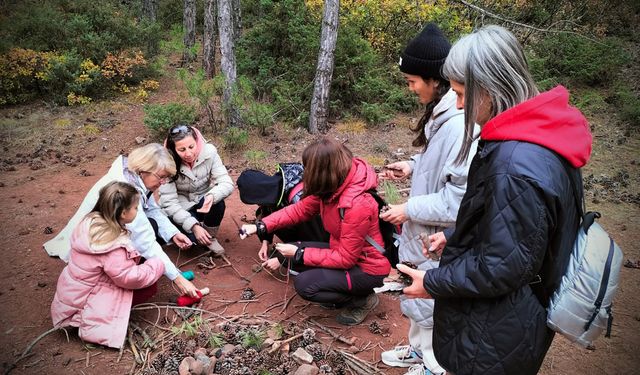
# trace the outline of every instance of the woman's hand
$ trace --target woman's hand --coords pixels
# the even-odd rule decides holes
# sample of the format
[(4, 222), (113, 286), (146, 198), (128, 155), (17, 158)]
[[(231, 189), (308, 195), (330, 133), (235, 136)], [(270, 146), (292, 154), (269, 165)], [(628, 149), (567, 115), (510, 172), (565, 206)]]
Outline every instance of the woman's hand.
[(195, 224), (191, 229), (195, 237), (197, 242), (202, 245), (207, 246), (211, 244), (211, 240), (212, 238), (208, 231), (198, 224)]
[(178, 246), (180, 250), (184, 250), (187, 249), (193, 245), (192, 241), (184, 234), (179, 232), (180, 233), (178, 233), (172, 237), (172, 241)]
[(414, 269), (409, 267), (402, 264), (397, 264), (397, 270), (406, 274), (410, 276), (413, 281), (411, 285), (403, 289), (403, 293), (410, 298), (433, 298), (424, 288), (423, 284), (424, 276), (426, 273), (426, 271)]
[(243, 224), (241, 228), (241, 230), (244, 232), (240, 236), (241, 239), (244, 239), (251, 235), (255, 234), (257, 231), (257, 226), (254, 224)]
[(400, 180), (405, 178), (411, 174), (411, 167), (409, 163), (405, 161), (400, 161), (402, 162), (397, 162), (389, 164), (384, 167), (383, 171), (378, 174), (378, 177), (382, 179)]
[(271, 271), (275, 271), (276, 270), (280, 267), (280, 263), (278, 259), (276, 258), (271, 258), (262, 263), (262, 266), (267, 269)]
[(182, 295), (186, 295), (192, 297), (197, 297), (197, 293), (198, 289), (189, 281), (181, 275), (179, 274), (177, 278), (173, 280), (178, 289), (179, 293)]
[(276, 244), (276, 250), (280, 252), (285, 257), (289, 258), (294, 256), (298, 248), (296, 245), (280, 243)]
[(428, 257), (430, 252), (434, 252), (440, 257), (445, 246), (447, 242), (444, 232), (438, 232), (434, 234), (427, 237), (427, 241), (429, 242), (425, 242), (421, 234), (422, 244), (422, 251), (425, 256)]
[(266, 241), (263, 241), (262, 245), (258, 253), (259, 259), (263, 261), (264, 262), (268, 260), (268, 241), (264, 240)]
[(406, 203), (398, 205), (388, 205), (389, 209), (384, 212), (380, 214), (380, 218), (385, 221), (389, 222), (395, 225), (400, 225), (405, 222), (409, 219), (406, 214)]

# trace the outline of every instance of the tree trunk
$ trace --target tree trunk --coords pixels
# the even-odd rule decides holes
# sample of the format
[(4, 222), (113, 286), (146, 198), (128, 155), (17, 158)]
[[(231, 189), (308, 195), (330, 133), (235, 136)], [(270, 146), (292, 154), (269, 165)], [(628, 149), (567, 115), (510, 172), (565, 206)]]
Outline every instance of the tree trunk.
[(204, 21), (203, 52), (203, 69), (207, 78), (210, 79), (215, 75), (215, 58), (216, 36), (216, 26), (217, 28), (216, 19), (216, 0), (205, 0)]
[(241, 0), (232, 0), (232, 8), (233, 6), (232, 13), (233, 17), (234, 43), (240, 38), (241, 34), (242, 27), (241, 8)]
[(193, 51), (193, 47), (195, 44), (196, 13), (196, 0), (184, 0), (183, 26), (184, 30), (184, 50), (182, 62), (182, 65), (186, 65), (195, 59)]
[(143, 9), (143, 16), (151, 22), (156, 22), (157, 17), (158, 3), (159, 0), (144, 0), (142, 1)]
[(339, 0), (325, 0), (323, 14), (323, 19), (319, 52), (315, 78), (314, 79), (314, 90), (311, 103), (309, 118), (309, 129), (310, 133), (325, 132), (328, 130), (327, 120), (328, 106), (328, 102), (334, 64), (334, 53), (337, 40), (339, 17)]
[(231, 8), (231, 0), (218, 0), (218, 21), (221, 57), (221, 69), (225, 79), (225, 85), (223, 93), (223, 104), (227, 119), (227, 125), (234, 127), (241, 125), (239, 113), (233, 102), (233, 93), (236, 83), (236, 66), (234, 50), (234, 41)]

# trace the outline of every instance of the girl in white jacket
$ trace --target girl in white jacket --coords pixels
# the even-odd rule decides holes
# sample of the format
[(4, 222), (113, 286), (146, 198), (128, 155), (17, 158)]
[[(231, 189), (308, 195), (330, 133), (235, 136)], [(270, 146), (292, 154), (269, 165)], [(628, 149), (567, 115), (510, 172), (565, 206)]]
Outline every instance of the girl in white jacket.
[[(411, 189), (409, 199), (405, 204), (390, 205), (390, 209), (381, 215), (382, 219), (402, 227), (399, 251), (400, 261), (413, 263), (424, 271), (438, 266), (438, 262), (424, 255), (422, 251), (422, 244), (418, 239), (421, 233), (432, 235), (454, 225), (461, 200), (465, 192), (469, 163), (475, 153), (475, 144), (466, 163), (459, 165), (454, 164), (464, 137), (464, 111), (456, 109), (456, 94), (450, 90), (449, 82), (441, 76), (441, 70), (450, 48), (450, 44), (435, 24), (427, 24), (423, 31), (408, 44), (400, 59), (400, 66), (410, 90), (418, 96), (420, 103), (426, 105), (425, 113), (413, 130), (418, 134), (412, 146), (422, 148), (422, 152), (405, 161), (389, 164), (381, 174), (380, 178), (401, 179), (411, 176)], [(382, 353), (383, 362), (391, 366), (410, 368), (407, 374), (415, 375), (444, 373), (445, 371), (436, 361), (432, 346), (433, 318), (433, 299), (406, 299), (401, 302), (401, 311), (410, 318), (409, 344)]]
[(173, 156), (176, 164), (177, 173), (173, 179), (160, 187), (160, 203), (165, 213), (193, 240), (202, 245), (206, 246), (216, 255), (224, 255), (224, 249), (216, 238), (221, 221), (225, 211), (224, 199), (231, 194), (234, 188), (233, 182), (220, 158), (214, 145), (205, 141), (202, 135), (196, 128), (185, 125), (178, 125), (170, 129), (165, 144)]

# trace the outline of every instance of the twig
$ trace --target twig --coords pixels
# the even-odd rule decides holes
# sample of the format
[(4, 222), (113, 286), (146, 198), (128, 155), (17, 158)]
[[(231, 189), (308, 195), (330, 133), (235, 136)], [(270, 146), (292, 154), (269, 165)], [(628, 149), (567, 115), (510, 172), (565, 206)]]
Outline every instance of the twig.
[(36, 343), (51, 333), (56, 331), (59, 330), (64, 330), (67, 336), (67, 340), (69, 340), (68, 334), (64, 328), (59, 327), (55, 327), (43, 333), (39, 336), (32, 342), (31, 342), (23, 352), (21, 356), (14, 362), (14, 366), (15, 365), (19, 362), (24, 359)]
[(132, 330), (129, 330), (128, 335), (128, 339), (131, 349), (133, 353), (135, 362), (138, 363), (142, 363), (141, 359), (139, 358), (139, 354), (133, 339), (132, 334)]
[(303, 336), (303, 333), (301, 333), (293, 336), (287, 339), (274, 342), (274, 347), (271, 348), (268, 353), (272, 354), (278, 350), (281, 346), (297, 339)]
[(195, 260), (199, 259), (205, 256), (210, 255), (211, 251), (209, 250), (207, 251), (204, 252), (204, 253), (190, 259), (177, 266), (177, 268), (180, 268), (185, 265), (190, 263)]
[(29, 368), (34, 366), (40, 362), (44, 360), (41, 358), (37, 360), (28, 364), (26, 364), (22, 367), (26, 368)]
[(373, 366), (368, 362), (359, 358), (356, 356), (347, 352), (341, 350), (337, 350), (343, 357), (348, 365), (359, 374), (365, 375), (370, 374), (380, 374), (385, 375), (380, 370)]
[(241, 274), (237, 269), (229, 260), (224, 253), (221, 256), (234, 271), (238, 274), (241, 279), (247, 281), (245, 282), (249, 282), (250, 280)]
[(278, 278), (266, 268), (264, 267), (262, 267), (262, 263), (258, 262), (253, 257), (252, 260), (261, 266), (260, 270), (264, 270), (266, 272), (273, 278), (279, 282), (282, 283), (286, 284), (287, 282)]
[(309, 323), (314, 325), (322, 330), (337, 340), (341, 342), (351, 346), (355, 344), (355, 339), (347, 339), (343, 336), (339, 334), (336, 333), (330, 329), (323, 325), (313, 319), (307, 317)]
[(582, 34), (573, 31), (565, 30), (555, 30), (551, 29), (551, 26), (545, 29), (508, 19), (497, 14), (470, 3), (464, 0), (454, 0), (482, 14), (502, 21), (510, 24), (539, 32), (560, 33), (573, 34), (584, 38), (601, 45), (606, 46), (606, 44)]
[(261, 314), (265, 314), (271, 310), (284, 304), (284, 301), (279, 301), (266, 308)]
[(124, 350), (125, 345), (122, 345), (119, 350), (119, 353), (117, 358), (116, 363), (119, 363), (122, 357)]
[(297, 293), (294, 293), (283, 305), (281, 309), (280, 314), (282, 314), (287, 308), (290, 303), (297, 295)]

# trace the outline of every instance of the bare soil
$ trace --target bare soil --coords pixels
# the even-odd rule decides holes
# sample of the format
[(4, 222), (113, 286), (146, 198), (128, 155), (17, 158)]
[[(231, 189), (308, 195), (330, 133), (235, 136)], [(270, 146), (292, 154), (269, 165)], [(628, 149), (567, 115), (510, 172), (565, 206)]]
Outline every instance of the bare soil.
[[(122, 98), (100, 102), (81, 108), (61, 108), (36, 105), (0, 109), (0, 224), (4, 246), (0, 266), (0, 361), (7, 370), (33, 340), (52, 326), (49, 311), (58, 276), (65, 265), (60, 259), (48, 257), (41, 246), (65, 226), (89, 189), (105, 172), (118, 154), (128, 152), (142, 142), (156, 141), (142, 125), (142, 106)], [(191, 263), (181, 268), (195, 271), (195, 285), (211, 288), (212, 294), (204, 298), (199, 307), (219, 315), (203, 315), (212, 327), (228, 318), (244, 314), (248, 317), (259, 315), (268, 321), (302, 329), (310, 318), (355, 342), (351, 348), (318, 329), (315, 337), (327, 348), (349, 350), (362, 359), (377, 365), (384, 374), (403, 374), (404, 370), (386, 368), (379, 360), (381, 351), (406, 342), (408, 323), (399, 310), (398, 296), (382, 294), (380, 304), (364, 323), (355, 327), (344, 327), (335, 322), (335, 311), (322, 309), (295, 296), (292, 282), (285, 277), (255, 271), (259, 245), (256, 239), (239, 240), (234, 222), (228, 217), (253, 219), (255, 206), (243, 205), (235, 191), (226, 201), (227, 212), (219, 235), (237, 272), (219, 259), (212, 259), (217, 266), (211, 269)], [(585, 170), (590, 209), (603, 212), (601, 222), (624, 250), (626, 258), (635, 261), (640, 258), (639, 151), (640, 142), (637, 135), (612, 122), (594, 118), (593, 123), (595, 146), (592, 160)], [(640, 303), (638, 299), (640, 269), (623, 268), (621, 284), (614, 308), (615, 315), (612, 337), (598, 339), (595, 350), (580, 349), (557, 335), (539, 374), (638, 374), (637, 349), (640, 345)], [(118, 362), (119, 351), (97, 346), (85, 345), (71, 329), (68, 338), (61, 330), (48, 335), (34, 346), (31, 355), (18, 362), (12, 374), (57, 374), (142, 373), (144, 369), (135, 364), (133, 351), (127, 346)], [(408, 127), (415, 117), (402, 116), (377, 129), (363, 129), (355, 123), (337, 123), (328, 135), (346, 142), (355, 154), (378, 166), (391, 161), (406, 159), (416, 151), (409, 147), (412, 137)], [(221, 148), (221, 155), (234, 179), (247, 167), (260, 167), (271, 172), (276, 162), (298, 161), (303, 148), (314, 138), (302, 130), (278, 126), (267, 136), (250, 135), (249, 149), (265, 151), (265, 159), (247, 158), (245, 153), (223, 150), (221, 137), (213, 136), (203, 124), (206, 136)], [(132, 312), (132, 319), (153, 338), (161, 337), (183, 321), (172, 311), (152, 309)], [(163, 340), (145, 353), (146, 372), (157, 357), (168, 353), (177, 340), (190, 340), (184, 332), (173, 340)], [(151, 301), (161, 305), (176, 299), (176, 292), (164, 277), (159, 292)], [(174, 83), (164, 79), (159, 92), (150, 99), (154, 102), (175, 101)], [(203, 252), (200, 248), (181, 252), (168, 246), (167, 253), (179, 264)], [(247, 303), (240, 299), (246, 286), (252, 287), (255, 298)], [(284, 305), (265, 311), (280, 301)], [(239, 274), (249, 279), (246, 283)]]

